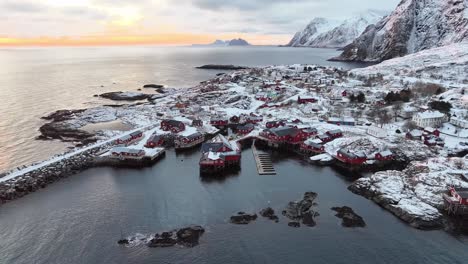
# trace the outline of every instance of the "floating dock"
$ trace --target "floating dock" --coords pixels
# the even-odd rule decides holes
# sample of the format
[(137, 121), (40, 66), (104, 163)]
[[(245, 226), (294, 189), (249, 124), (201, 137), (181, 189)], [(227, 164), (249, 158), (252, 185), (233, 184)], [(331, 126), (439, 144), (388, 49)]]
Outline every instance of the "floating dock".
[(276, 172), (274, 168), (269, 154), (259, 153), (254, 144), (252, 144), (252, 148), (254, 157), (257, 165), (257, 170), (259, 175), (276, 175)]

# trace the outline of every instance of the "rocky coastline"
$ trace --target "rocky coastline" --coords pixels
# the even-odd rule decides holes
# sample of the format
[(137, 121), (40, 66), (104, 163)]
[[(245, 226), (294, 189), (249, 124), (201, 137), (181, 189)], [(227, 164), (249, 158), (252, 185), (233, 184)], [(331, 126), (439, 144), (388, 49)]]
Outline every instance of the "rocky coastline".
[(249, 68), (244, 66), (228, 65), (223, 65), (211, 64), (207, 64), (209, 65), (204, 65), (196, 67), (198, 69), (215, 70), (240, 70), (249, 69)]

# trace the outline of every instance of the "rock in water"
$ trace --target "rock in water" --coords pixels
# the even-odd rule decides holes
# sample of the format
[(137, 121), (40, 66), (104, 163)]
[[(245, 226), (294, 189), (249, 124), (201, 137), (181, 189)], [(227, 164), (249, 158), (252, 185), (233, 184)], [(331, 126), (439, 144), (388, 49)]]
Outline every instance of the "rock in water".
[(257, 215), (255, 214), (247, 214), (243, 212), (239, 212), (238, 214), (230, 217), (230, 222), (234, 224), (242, 224), (244, 225), (256, 220), (257, 219)]
[(205, 65), (197, 67), (195, 68), (199, 69), (216, 70), (239, 70), (248, 69), (248, 67), (231, 65), (222, 65), (208, 64), (210, 65)]
[(165, 232), (159, 233), (149, 237), (143, 237), (140, 235), (135, 238), (118, 240), (118, 244), (125, 245), (136, 242), (139, 243), (144, 242), (149, 247), (171, 247), (176, 245), (180, 245), (186, 247), (193, 247), (199, 244), (199, 238), (203, 235), (205, 231), (203, 227), (196, 225), (183, 228)]
[(187, 247), (193, 247), (199, 244), (199, 240), (202, 235), (203, 235), (205, 231), (203, 227), (199, 226), (190, 226), (192, 227), (183, 228), (178, 230), (176, 234), (177, 234), (177, 238), (178, 244), (180, 244)]
[(306, 225), (307, 226), (312, 227), (316, 226), (315, 217), (314, 213), (308, 212), (304, 214), (302, 220), (302, 224)]
[(263, 217), (267, 218), (276, 222), (279, 222), (279, 220), (278, 216), (275, 215), (275, 210), (270, 207), (263, 209), (260, 211), (260, 215)]
[(129, 240), (127, 239), (122, 239), (117, 242), (119, 245), (128, 245), (129, 244)]
[(164, 85), (154, 84), (146, 84), (142, 87), (145, 88), (152, 88), (156, 89), (160, 88), (164, 88)]
[(310, 211), (311, 207), (314, 205), (314, 201), (317, 197), (317, 193), (313, 192), (306, 192), (303, 199), (301, 200), (289, 202), (287, 206), (283, 211), (282, 214), (292, 220), (300, 220), (304, 215), (305, 214)]
[(147, 94), (132, 92), (110, 92), (108, 93), (100, 94), (99, 96), (103, 98), (104, 98), (117, 101), (131, 101), (144, 100), (152, 97), (152, 95), (151, 94)]
[(289, 221), (288, 226), (296, 228), (299, 228), (300, 227), (300, 223), (298, 222), (290, 222)]
[(366, 225), (362, 217), (356, 214), (350, 207), (345, 206), (341, 207), (334, 207), (330, 209), (337, 212), (336, 216), (342, 219), (342, 226), (347, 227), (365, 227)]
[(164, 232), (160, 234), (156, 234), (154, 238), (150, 240), (150, 241), (148, 244), (149, 247), (170, 247), (176, 245), (178, 241), (177, 242), (177, 238), (174, 233), (176, 233), (172, 231), (170, 232)]

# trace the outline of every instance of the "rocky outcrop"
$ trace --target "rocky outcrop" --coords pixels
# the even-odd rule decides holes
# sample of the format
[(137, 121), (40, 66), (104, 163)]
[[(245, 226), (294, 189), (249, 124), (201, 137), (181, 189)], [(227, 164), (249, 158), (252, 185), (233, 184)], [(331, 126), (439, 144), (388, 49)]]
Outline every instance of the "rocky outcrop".
[(440, 0), (402, 0), (396, 9), (389, 15), (374, 25), (370, 26), (351, 44), (345, 47), (343, 53), (332, 60), (347, 61), (367, 61), (378, 62), (432, 48), (465, 41), (468, 40), (468, 17), (466, 16), (468, 5), (468, 0), (458, 0), (454, 1)]
[(384, 171), (375, 173), (371, 176), (361, 178), (354, 182), (349, 188), (352, 192), (363, 196), (375, 202), (415, 228), (424, 229), (435, 229), (440, 228), (444, 225), (443, 216), (439, 211), (444, 205), (442, 194), (448, 190), (450, 186), (462, 188), (468, 188), (468, 183), (459, 178), (459, 173), (466, 169), (466, 162), (460, 158), (431, 158), (422, 162), (412, 161), (404, 171)]
[(230, 217), (230, 221), (232, 224), (245, 225), (250, 223), (251, 222), (256, 220), (257, 219), (257, 215), (255, 214), (249, 214), (242, 212), (237, 213), (239, 214)]
[(132, 92), (110, 92), (102, 94), (99, 95), (100, 97), (116, 101), (132, 101), (145, 100), (151, 98), (152, 96), (151, 94), (147, 94)]
[(276, 223), (280, 221), (279, 220), (278, 216), (275, 215), (275, 211), (271, 207), (267, 207), (269, 208), (262, 209), (259, 214), (263, 217), (264, 217), (276, 222)]
[(137, 245), (142, 243), (152, 248), (160, 248), (171, 247), (177, 245), (185, 247), (192, 247), (197, 246), (202, 235), (204, 234), (205, 230), (203, 227), (196, 225), (170, 231), (166, 231), (161, 233), (156, 233), (155, 235), (151, 235), (147, 237), (142, 235), (138, 235), (123, 239), (118, 240), (118, 245)]
[(46, 116), (40, 118), (46, 120), (51, 120), (55, 122), (59, 122), (68, 120), (72, 119), (78, 114), (82, 113), (87, 110), (85, 109), (80, 109), (76, 110), (58, 110)]
[(342, 219), (342, 226), (347, 227), (365, 227), (366, 225), (362, 217), (358, 215), (354, 212), (352, 208), (345, 206), (341, 207), (334, 207), (330, 209), (338, 213), (335, 216)]
[(94, 134), (72, 127), (65, 123), (60, 122), (56, 123), (55, 121), (51, 123), (47, 123), (43, 125), (39, 128), (41, 135), (36, 139), (43, 140), (56, 139), (61, 140), (66, 142), (69, 141), (73, 142), (78, 141), (82, 144), (88, 144), (93, 143), (97, 141)]
[(195, 68), (199, 69), (216, 70), (240, 70), (247, 69), (249, 68), (244, 66), (228, 65), (223, 65), (211, 64), (207, 64), (209, 65), (205, 65), (201, 66)]
[(146, 84), (142, 86), (144, 87), (142, 88), (152, 88), (157, 89), (164, 88), (164, 85), (156, 84)]
[(289, 202), (285, 209), (282, 212), (282, 214), (294, 222), (302, 221), (303, 224), (311, 227), (316, 225), (315, 221), (315, 217), (317, 217), (318, 213), (312, 210), (312, 207), (316, 205), (314, 201), (318, 195), (314, 192), (306, 192), (301, 200), (293, 201)]

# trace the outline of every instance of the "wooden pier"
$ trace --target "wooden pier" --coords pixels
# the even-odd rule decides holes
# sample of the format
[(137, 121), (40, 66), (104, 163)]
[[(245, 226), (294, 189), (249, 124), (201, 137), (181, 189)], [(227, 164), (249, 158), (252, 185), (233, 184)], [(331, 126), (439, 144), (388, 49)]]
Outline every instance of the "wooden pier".
[(276, 175), (276, 172), (273, 166), (273, 164), (269, 155), (270, 154), (259, 153), (254, 144), (252, 144), (252, 149), (253, 153), (257, 166), (257, 170), (259, 175)]

